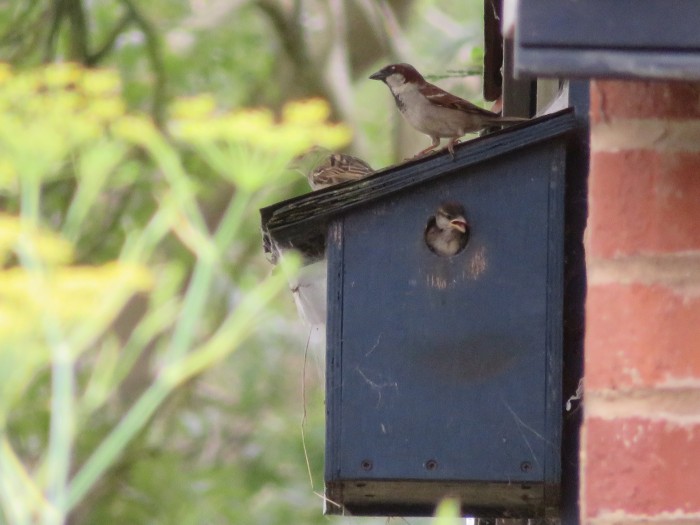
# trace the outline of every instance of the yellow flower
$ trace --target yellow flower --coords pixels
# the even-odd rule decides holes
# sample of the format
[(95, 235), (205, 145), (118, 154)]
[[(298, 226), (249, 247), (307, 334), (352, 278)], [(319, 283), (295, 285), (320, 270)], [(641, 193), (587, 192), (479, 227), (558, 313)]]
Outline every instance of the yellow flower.
[(11, 253), (15, 252), (22, 235), (29, 235), (31, 245), (37, 258), (43, 263), (49, 265), (65, 264), (72, 260), (73, 254), (72, 246), (65, 240), (50, 232), (23, 225), (19, 217), (4, 214), (0, 214), (0, 264), (7, 260)]
[(291, 102), (285, 105), (283, 112), (283, 116), (285, 123), (293, 125), (313, 125), (324, 124), (330, 116), (330, 108), (327, 101), (317, 98), (307, 100)]

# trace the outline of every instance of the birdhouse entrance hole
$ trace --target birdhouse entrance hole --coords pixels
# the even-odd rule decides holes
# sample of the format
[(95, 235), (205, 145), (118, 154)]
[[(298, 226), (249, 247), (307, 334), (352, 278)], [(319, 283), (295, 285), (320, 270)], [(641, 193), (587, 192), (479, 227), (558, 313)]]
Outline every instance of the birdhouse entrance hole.
[(466, 218), (464, 206), (456, 201), (445, 201), (440, 204), (435, 214), (428, 219), (424, 234), (424, 240), (427, 247), (435, 254), (444, 257), (450, 257), (461, 253), (467, 245), (470, 235), (470, 225)]

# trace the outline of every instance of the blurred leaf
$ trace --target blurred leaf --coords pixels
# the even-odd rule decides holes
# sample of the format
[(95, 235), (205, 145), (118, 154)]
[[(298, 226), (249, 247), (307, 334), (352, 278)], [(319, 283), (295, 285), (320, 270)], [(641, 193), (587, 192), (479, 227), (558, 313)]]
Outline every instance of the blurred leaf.
[(457, 500), (448, 498), (441, 501), (436, 510), (435, 518), (433, 521), (434, 525), (459, 525), (462, 520), (460, 518), (460, 506)]
[(483, 46), (473, 46), (471, 53), (471, 62), (475, 64), (483, 64), (484, 56), (485, 51)]

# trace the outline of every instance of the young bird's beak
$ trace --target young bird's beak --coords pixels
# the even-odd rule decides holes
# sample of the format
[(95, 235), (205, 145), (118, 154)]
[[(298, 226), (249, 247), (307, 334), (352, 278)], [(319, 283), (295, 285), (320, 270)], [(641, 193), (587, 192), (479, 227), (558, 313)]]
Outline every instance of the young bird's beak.
[(466, 233), (467, 227), (467, 223), (465, 219), (461, 217), (459, 217), (450, 221), (450, 226), (455, 229), (462, 233)]

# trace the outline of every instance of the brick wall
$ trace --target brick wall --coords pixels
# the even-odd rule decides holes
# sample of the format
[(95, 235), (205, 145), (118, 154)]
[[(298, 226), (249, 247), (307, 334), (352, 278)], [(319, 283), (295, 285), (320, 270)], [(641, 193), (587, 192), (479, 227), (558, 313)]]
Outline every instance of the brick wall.
[(591, 164), (589, 184), (589, 219), (586, 233), (587, 267), (589, 284), (586, 308), (585, 376), (585, 411), (581, 455), (581, 521), (586, 524), (667, 524), (700, 523), (700, 83), (595, 81), (591, 83)]

